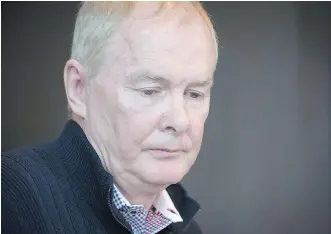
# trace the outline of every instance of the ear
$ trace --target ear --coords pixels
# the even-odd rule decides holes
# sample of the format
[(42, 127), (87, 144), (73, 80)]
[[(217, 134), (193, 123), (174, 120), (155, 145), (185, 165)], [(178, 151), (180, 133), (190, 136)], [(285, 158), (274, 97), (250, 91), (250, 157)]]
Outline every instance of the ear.
[(86, 92), (87, 94), (86, 85), (86, 70), (77, 60), (71, 59), (67, 61), (64, 70), (64, 82), (67, 99), (68, 103), (71, 108), (73, 113), (80, 117), (84, 119), (86, 116)]

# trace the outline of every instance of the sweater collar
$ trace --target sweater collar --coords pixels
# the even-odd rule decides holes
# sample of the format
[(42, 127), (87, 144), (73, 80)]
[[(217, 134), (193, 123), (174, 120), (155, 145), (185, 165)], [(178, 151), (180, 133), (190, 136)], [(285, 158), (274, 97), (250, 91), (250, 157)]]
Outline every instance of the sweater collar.
[[(73, 120), (69, 120), (66, 124), (61, 134), (56, 142), (57, 147), (60, 151), (61, 159), (69, 174), (69, 178), (73, 182), (73, 186), (78, 190), (80, 195), (89, 202), (94, 209), (101, 211), (108, 209), (108, 201), (109, 189), (112, 189), (113, 181), (112, 175), (106, 171), (103, 167), (100, 159), (96, 152), (90, 143), (81, 127)], [(180, 214), (184, 222), (174, 223), (169, 227), (174, 233), (179, 232), (186, 227), (200, 208), (200, 206), (195, 200), (188, 196), (186, 190), (179, 184), (170, 185), (166, 190)]]

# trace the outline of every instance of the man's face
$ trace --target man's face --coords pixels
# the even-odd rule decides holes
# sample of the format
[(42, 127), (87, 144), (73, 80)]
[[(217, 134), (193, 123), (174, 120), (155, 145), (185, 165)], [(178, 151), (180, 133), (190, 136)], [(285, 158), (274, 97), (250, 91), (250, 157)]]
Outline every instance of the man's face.
[(181, 180), (191, 167), (195, 161), (201, 146), (205, 122), (209, 112), (211, 82), (216, 61), (214, 42), (207, 29), (200, 19), (193, 19), (190, 23), (180, 24), (178, 20), (158, 19), (153, 19), (131, 22), (118, 33), (119, 54), (116, 59), (106, 60), (101, 76), (91, 81), (87, 103), (87, 112), (86, 125), (102, 155), (103, 162), (114, 177), (132, 175), (147, 183), (158, 184), (173, 184)]

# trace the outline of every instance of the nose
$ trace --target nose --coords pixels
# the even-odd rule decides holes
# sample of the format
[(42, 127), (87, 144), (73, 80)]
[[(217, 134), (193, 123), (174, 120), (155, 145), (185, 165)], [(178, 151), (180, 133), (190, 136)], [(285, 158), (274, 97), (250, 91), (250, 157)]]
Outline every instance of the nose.
[(162, 118), (161, 116), (160, 125), (161, 131), (167, 131), (172, 133), (173, 134), (179, 134), (184, 132), (188, 129), (190, 121), (186, 106), (183, 98), (175, 98), (173, 97), (168, 106), (164, 112)]

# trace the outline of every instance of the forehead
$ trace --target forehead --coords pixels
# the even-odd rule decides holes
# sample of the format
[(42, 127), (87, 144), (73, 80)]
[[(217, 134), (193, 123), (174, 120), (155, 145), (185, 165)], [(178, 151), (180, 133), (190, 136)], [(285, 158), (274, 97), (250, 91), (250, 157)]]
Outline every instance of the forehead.
[(176, 80), (176, 82), (185, 81), (198, 81), (202, 79), (207, 79), (213, 76), (216, 64), (216, 52), (214, 40), (207, 26), (198, 13), (193, 11), (188, 14), (187, 9), (181, 10), (176, 9), (165, 14), (154, 17), (147, 17), (143, 14), (139, 15), (137, 11), (123, 23), (118, 32), (118, 44), (117, 53), (122, 54), (116, 58), (121, 58), (126, 78), (132, 73), (146, 72), (171, 80)]

